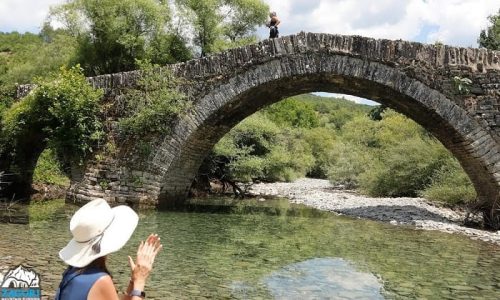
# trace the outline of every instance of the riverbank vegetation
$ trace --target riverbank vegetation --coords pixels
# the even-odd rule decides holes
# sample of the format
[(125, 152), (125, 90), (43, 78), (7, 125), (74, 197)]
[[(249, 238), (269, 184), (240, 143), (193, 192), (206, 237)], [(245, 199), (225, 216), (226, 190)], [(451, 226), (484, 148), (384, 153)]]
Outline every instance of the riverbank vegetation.
[[(476, 196), (472, 184), (455, 158), (434, 138), (425, 129), (406, 117), (392, 110), (377, 106), (360, 105), (344, 99), (327, 98), (310, 95), (300, 95), (275, 104), (251, 116), (236, 126), (217, 144), (209, 157), (205, 160), (198, 177), (207, 176), (212, 179), (232, 182), (271, 181), (288, 181), (303, 177), (327, 178), (337, 186), (350, 189), (357, 189), (368, 195), (377, 197), (424, 196), (431, 200), (453, 204), (473, 202)], [(208, 182), (200, 177), (199, 182)]]

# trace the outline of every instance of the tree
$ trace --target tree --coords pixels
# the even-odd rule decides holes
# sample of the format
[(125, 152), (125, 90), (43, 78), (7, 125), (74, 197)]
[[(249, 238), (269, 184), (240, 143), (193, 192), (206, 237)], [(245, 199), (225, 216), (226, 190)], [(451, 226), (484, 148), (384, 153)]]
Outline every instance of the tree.
[(279, 102), (265, 109), (265, 112), (272, 121), (279, 125), (284, 126), (291, 126), (297, 128), (311, 128), (318, 127), (319, 121), (315, 111), (311, 104), (305, 103), (293, 98), (285, 100)]
[(489, 16), (488, 18), (491, 24), (486, 30), (482, 30), (478, 39), (478, 42), (481, 47), (483, 47), (494, 50), (500, 50), (500, 9), (497, 14)]
[(265, 22), (268, 10), (268, 6), (261, 0), (206, 0), (202, 1), (196, 0), (176, 0), (177, 5), (182, 14), (182, 17), (188, 20), (187, 23), (191, 25), (194, 32), (194, 43), (199, 47), (201, 56), (233, 47), (248, 44), (256, 41), (256, 37), (252, 35), (256, 26)]
[(222, 21), (221, 17), (217, 12), (220, 2), (219, 0), (207, 0), (203, 1), (193, 0), (178, 0), (179, 7), (183, 10), (183, 17), (189, 19), (188, 23), (191, 23), (195, 33), (194, 41), (201, 51), (201, 56), (204, 56), (209, 53), (214, 52), (214, 46), (217, 39), (220, 34), (220, 29), (218, 26)]
[(243, 41), (250, 42), (256, 37), (251, 34), (254, 32), (257, 25), (262, 24), (266, 21), (267, 15), (269, 8), (263, 1), (259, 0), (226, 0), (227, 11), (225, 14), (225, 22), (222, 29), (223, 36), (233, 44), (239, 44)]
[[(85, 70), (87, 75), (94, 75), (132, 70), (137, 67), (136, 60), (149, 60), (153, 63), (162, 64), (189, 59), (189, 52), (183, 41), (171, 31), (170, 20), (170, 11), (166, 1), (144, 0), (74, 0), (53, 8), (49, 16), (62, 22), (69, 33), (77, 39), (78, 45), (77, 61)], [(173, 47), (174, 51), (170, 51)]]
[(32, 83), (35, 77), (45, 76), (56, 71), (62, 66), (69, 63), (75, 52), (74, 40), (64, 32), (60, 30), (55, 30), (46, 24), (40, 34), (27, 33), (21, 34), (16, 32), (6, 33), (0, 33), (0, 120), (3, 111), (12, 105), (14, 101), (16, 90), (16, 84)]

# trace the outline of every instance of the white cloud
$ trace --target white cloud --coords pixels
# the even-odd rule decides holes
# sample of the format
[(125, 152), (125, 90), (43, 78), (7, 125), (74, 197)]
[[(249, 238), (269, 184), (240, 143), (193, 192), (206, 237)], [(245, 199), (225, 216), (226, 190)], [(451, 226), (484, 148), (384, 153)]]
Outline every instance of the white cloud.
[[(288, 34), (304, 31), (362, 35), (377, 38), (401, 39), (432, 43), (438, 40), (444, 43), (459, 46), (477, 46), (477, 38), (481, 29), (488, 25), (487, 16), (497, 12), (500, 7), (499, 1), (491, 0), (386, 0), (319, 0), (315, 1), (293, 0), (283, 0), (277, 1), (265, 0), (282, 20), (281, 33)], [(293, 9), (300, 6), (300, 10)]]
[(28, 31), (33, 32), (38, 32), (40, 29), (44, 20), (48, 13), (51, 5), (63, 3), (63, 0), (0, 0), (0, 31), (8, 32), (13, 31), (24, 32)]
[(316, 92), (312, 94), (323, 97), (338, 98), (343, 98), (350, 101), (360, 104), (364, 104), (372, 106), (379, 105), (377, 102), (363, 98), (350, 95), (333, 93), (320, 92)]
[[(334, 33), (339, 34), (354, 34), (378, 38), (401, 39), (432, 43), (438, 40), (444, 43), (459, 46), (477, 46), (477, 38), (481, 29), (488, 25), (487, 16), (497, 12), (500, 7), (498, 0), (347, 0), (263, 0), (270, 5), (271, 10), (276, 11), (282, 22), (280, 30), (282, 35), (296, 33), (302, 31)], [(48, 12), (51, 5), (64, 3), (66, 0), (0, 0), (0, 31), (26, 31), (37, 32)], [(260, 36), (267, 37), (267, 31), (265, 27), (261, 27), (258, 32)]]

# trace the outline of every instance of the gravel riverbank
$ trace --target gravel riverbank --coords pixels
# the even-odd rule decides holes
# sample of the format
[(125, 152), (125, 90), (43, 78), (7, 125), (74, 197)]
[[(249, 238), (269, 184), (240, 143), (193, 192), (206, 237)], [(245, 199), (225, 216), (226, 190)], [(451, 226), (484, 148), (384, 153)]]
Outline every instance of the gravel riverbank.
[(286, 197), (293, 203), (299, 203), (322, 210), (331, 211), (339, 214), (382, 221), (395, 225), (401, 224), (406, 225), (412, 225), (419, 229), (444, 231), (442, 232), (463, 234), (472, 238), (494, 243), (500, 245), (500, 231), (494, 232), (470, 228), (462, 225), (466, 213), (444, 207), (440, 207), (422, 198), (373, 198), (360, 195), (355, 192), (335, 189), (327, 180), (303, 178), (290, 183), (262, 183), (254, 184), (248, 189), (251, 195), (263, 197), (269, 196)]

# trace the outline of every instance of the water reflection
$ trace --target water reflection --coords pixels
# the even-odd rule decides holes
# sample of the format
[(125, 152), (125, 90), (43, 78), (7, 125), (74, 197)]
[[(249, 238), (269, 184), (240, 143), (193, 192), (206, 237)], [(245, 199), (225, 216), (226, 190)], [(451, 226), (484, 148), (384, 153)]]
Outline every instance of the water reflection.
[[(297, 294), (308, 292), (311, 296), (300, 296), (301, 299), (324, 299), (340, 293), (370, 293), (366, 298), (381, 298), (380, 294), (389, 299), (500, 299), (500, 250), (498, 246), (471, 240), (465, 237), (437, 232), (422, 231), (365, 220), (360, 220), (324, 213), (283, 202), (254, 203), (246, 200), (235, 203), (222, 199), (206, 205), (230, 205), (230, 209), (204, 208), (197, 203), (196, 212), (141, 212), (138, 228), (127, 245), (109, 258), (109, 266), (119, 290), (126, 289), (129, 279), (127, 256), (135, 253), (138, 242), (151, 232), (158, 232), (166, 249), (157, 257), (155, 269), (147, 286), (148, 299), (254, 299), (293, 298), (286, 292), (293, 291)], [(42, 291), (45, 296), (53, 296), (65, 267), (56, 253), (70, 240), (69, 221), (76, 208), (60, 201), (36, 204), (29, 208), (29, 225), (0, 223), (0, 274), (9, 267), (23, 264), (33, 268), (41, 274)], [(378, 276), (384, 281), (375, 281)]]
[(353, 265), (347, 261), (341, 258), (316, 258), (289, 265), (263, 279), (274, 299), (384, 299), (381, 293), (383, 286), (373, 274), (357, 271)]

